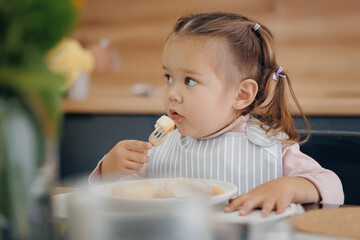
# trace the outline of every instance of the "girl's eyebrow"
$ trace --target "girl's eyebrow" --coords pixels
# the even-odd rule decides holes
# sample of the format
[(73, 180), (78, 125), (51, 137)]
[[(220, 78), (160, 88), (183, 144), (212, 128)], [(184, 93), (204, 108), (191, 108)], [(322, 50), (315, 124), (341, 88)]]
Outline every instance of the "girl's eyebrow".
[(202, 76), (204, 75), (197, 72), (187, 69), (181, 68), (180, 70), (192, 75), (195, 75)]
[[(203, 76), (204, 76), (204, 75), (194, 71), (188, 69), (182, 68), (178, 69), (186, 73), (194, 75)], [(163, 64), (163, 69), (165, 70), (172, 71), (170, 70), (165, 66)]]

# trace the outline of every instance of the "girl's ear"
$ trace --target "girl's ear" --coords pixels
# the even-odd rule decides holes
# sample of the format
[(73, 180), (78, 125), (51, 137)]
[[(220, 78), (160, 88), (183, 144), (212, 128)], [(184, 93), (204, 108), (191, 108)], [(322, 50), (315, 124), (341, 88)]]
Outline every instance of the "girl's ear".
[(233, 109), (238, 110), (244, 109), (250, 105), (254, 100), (257, 94), (258, 90), (258, 86), (257, 82), (253, 79), (243, 79), (236, 87), (236, 94), (233, 105)]

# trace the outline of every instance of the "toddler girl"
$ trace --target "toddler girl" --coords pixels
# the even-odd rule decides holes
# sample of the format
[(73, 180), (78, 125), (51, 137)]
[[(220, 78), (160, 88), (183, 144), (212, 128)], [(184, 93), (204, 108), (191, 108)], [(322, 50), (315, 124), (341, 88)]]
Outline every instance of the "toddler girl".
[[(299, 151), (299, 135), (295, 128), (290, 111), (290, 103), (295, 103), (307, 124), (306, 119), (294, 95), (288, 76), (275, 60), (272, 35), (266, 27), (243, 16), (229, 13), (203, 13), (179, 19), (167, 39), (163, 53), (162, 62), (167, 85), (164, 96), (166, 114), (174, 120), (177, 128), (159, 147), (152, 147), (150, 143), (133, 140), (125, 140), (120, 142), (104, 157), (90, 177), (90, 181), (118, 174), (127, 174), (140, 173), (150, 178), (179, 177), (215, 179), (231, 182), (238, 186), (239, 196), (232, 200), (225, 210), (229, 212), (237, 209), (241, 206), (240, 215), (245, 215), (254, 208), (261, 208), (264, 216), (268, 215), (274, 208), (280, 214), (293, 202), (298, 203), (319, 202), (331, 204), (342, 204), (344, 199), (342, 185), (336, 174), (323, 168), (315, 160)], [(152, 149), (149, 157), (146, 152)], [(289, 95), (293, 101), (289, 102)]]

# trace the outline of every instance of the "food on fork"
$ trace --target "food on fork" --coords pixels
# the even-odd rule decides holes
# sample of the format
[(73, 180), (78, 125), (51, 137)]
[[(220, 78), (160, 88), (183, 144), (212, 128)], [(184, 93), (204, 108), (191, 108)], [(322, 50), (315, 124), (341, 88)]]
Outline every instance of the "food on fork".
[(149, 141), (153, 146), (157, 146), (161, 144), (165, 139), (174, 129), (174, 123), (170, 118), (165, 115), (163, 115), (157, 120), (155, 126), (154, 124), (155, 129), (151, 134), (149, 137)]

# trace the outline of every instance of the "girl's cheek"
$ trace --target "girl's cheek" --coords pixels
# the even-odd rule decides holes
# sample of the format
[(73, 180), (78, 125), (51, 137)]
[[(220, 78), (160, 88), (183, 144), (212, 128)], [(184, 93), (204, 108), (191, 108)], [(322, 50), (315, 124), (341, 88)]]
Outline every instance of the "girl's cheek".
[(166, 92), (164, 92), (163, 99), (164, 106), (167, 108), (169, 104), (169, 100), (168, 95)]

